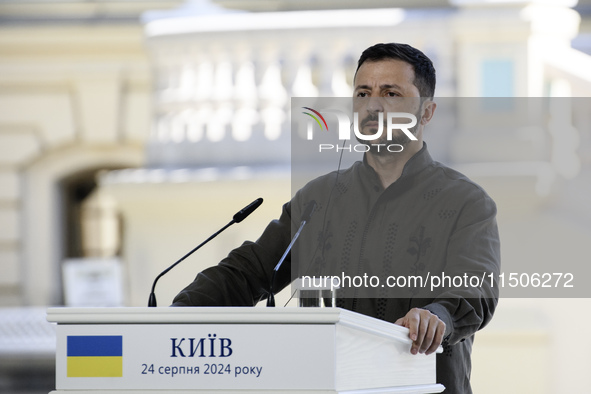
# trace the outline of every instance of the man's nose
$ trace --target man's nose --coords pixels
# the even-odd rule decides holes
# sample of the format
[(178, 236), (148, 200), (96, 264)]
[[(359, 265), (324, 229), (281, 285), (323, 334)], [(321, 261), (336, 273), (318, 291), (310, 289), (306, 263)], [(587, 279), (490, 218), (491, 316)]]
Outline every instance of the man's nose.
[(371, 113), (377, 113), (382, 112), (384, 111), (384, 107), (383, 98), (379, 97), (369, 97), (368, 100), (367, 107), (367, 111)]

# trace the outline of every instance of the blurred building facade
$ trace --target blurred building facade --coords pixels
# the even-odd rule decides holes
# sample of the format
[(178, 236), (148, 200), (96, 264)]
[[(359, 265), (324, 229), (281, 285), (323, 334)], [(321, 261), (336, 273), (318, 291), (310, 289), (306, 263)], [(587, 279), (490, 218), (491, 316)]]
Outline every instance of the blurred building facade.
[[(65, 302), (62, 264), (72, 258), (115, 258), (122, 264), (125, 306), (145, 306), (153, 277), (224, 224), (233, 213), (257, 197), (266, 198), (263, 207), (239, 227), (232, 228), (158, 283), (159, 305), (167, 305), (198, 271), (217, 262), (233, 247), (258, 236), (268, 221), (279, 215), (281, 205), (291, 197), (290, 160), (290, 96), (350, 96), (355, 63), (362, 50), (377, 42), (406, 42), (423, 50), (436, 64), (438, 81), (436, 95), (442, 99), (460, 97), (586, 97), (591, 95), (591, 1), (544, 0), (536, 1), (433, 0), (397, 1), (195, 0), (89, 1), (0, 1), (0, 307), (59, 305)], [(498, 203), (504, 260), (524, 258), (521, 234), (542, 225), (562, 229), (557, 242), (577, 243), (568, 256), (581, 259), (591, 217), (582, 199), (591, 162), (591, 121), (584, 100), (559, 105), (552, 116), (541, 120), (538, 126), (501, 132), (480, 127), (473, 107), (458, 104), (454, 131), (425, 136), (434, 157), (462, 170), (486, 188)], [(475, 351), (478, 392), (497, 392), (498, 386), (487, 386), (499, 375), (512, 375), (517, 363), (531, 363), (535, 369), (508, 377), (514, 392), (581, 392), (582, 377), (576, 372), (590, 365), (582, 353), (575, 369), (565, 367), (570, 354), (564, 349), (549, 309), (574, 310), (588, 303), (549, 301), (544, 308), (529, 300), (510, 300), (505, 316), (500, 310), (498, 327), (483, 332), (481, 352)], [(557, 259), (565, 256), (537, 251), (532, 256), (541, 259)], [(501, 352), (513, 352), (515, 363), (507, 362)], [(576, 191), (568, 199), (557, 190)], [(569, 222), (575, 209), (581, 210), (575, 222)], [(549, 242), (556, 232), (548, 232), (543, 242)], [(582, 344), (591, 353), (591, 339)], [(555, 218), (569, 205), (566, 216)]]

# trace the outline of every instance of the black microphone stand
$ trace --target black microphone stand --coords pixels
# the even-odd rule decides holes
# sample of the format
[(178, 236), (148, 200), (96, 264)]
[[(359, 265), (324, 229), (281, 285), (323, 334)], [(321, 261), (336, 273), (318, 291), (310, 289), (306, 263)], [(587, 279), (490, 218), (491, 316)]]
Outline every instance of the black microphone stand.
[(236, 222), (232, 220), (222, 228), (196, 247), (181, 258), (172, 265), (159, 274), (155, 279), (153, 283), (149, 299), (148, 307), (155, 307), (157, 306), (155, 293), (155, 289), (157, 281), (164, 275), (204, 245), (210, 241), (218, 235), (227, 228)]
[(207, 239), (185, 255), (173, 264), (158, 275), (154, 280), (149, 298), (148, 307), (156, 307), (157, 305), (155, 293), (155, 288), (158, 280), (176, 266), (196, 251), (214, 238), (234, 223), (238, 223), (245, 219), (249, 215), (257, 208), (262, 204), (263, 200), (262, 198), (259, 198), (234, 215), (233, 219), (227, 224)]

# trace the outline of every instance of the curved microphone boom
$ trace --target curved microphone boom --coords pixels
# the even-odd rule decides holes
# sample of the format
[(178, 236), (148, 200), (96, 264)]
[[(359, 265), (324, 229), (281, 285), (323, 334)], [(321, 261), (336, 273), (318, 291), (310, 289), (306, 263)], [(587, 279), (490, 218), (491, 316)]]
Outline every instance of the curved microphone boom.
[(149, 298), (148, 307), (156, 307), (157, 305), (155, 294), (155, 289), (157, 281), (177, 265), (214, 238), (231, 225), (235, 223), (239, 223), (248, 216), (262, 204), (263, 198), (259, 198), (254, 201), (235, 214), (230, 222), (181, 258), (158, 275), (154, 280)]

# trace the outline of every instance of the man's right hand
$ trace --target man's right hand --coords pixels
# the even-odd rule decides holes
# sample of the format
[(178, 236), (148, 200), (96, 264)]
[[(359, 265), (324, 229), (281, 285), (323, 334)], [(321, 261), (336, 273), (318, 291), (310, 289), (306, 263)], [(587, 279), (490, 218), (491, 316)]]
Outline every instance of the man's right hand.
[(395, 324), (400, 325), (409, 329), (409, 336), (413, 343), (410, 350), (412, 354), (423, 353), (428, 355), (435, 352), (442, 342), (446, 327), (445, 323), (436, 315), (425, 309), (417, 308), (413, 308), (403, 317), (397, 320)]

